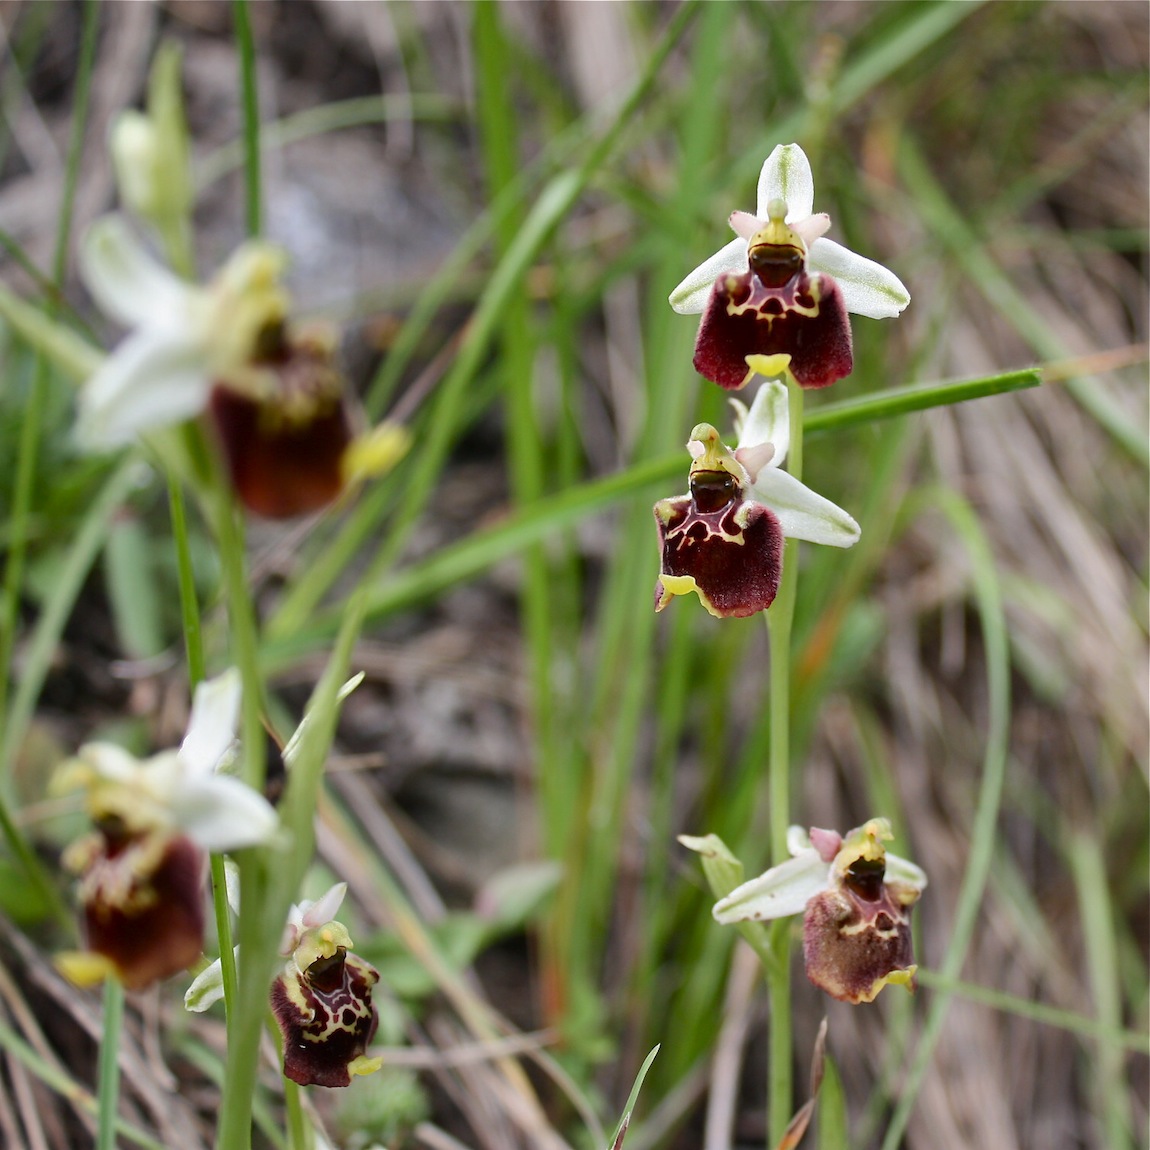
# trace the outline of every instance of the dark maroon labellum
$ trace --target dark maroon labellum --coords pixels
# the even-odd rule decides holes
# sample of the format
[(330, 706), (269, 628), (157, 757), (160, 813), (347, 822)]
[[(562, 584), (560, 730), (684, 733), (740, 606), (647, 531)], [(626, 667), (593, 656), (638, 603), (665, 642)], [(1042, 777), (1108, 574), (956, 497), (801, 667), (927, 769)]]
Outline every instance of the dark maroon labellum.
[(372, 1003), (372, 988), (380, 976), (368, 963), (340, 947), (333, 956), (317, 959), (301, 975), (281, 974), (272, 986), (271, 1005), (284, 1039), (284, 1075), (297, 1084), (347, 1088), (351, 1080), (348, 1065), (364, 1054), (377, 1028), (378, 1018)]
[(87, 948), (112, 962), (124, 987), (134, 991), (190, 968), (202, 956), (204, 927), (203, 888), (205, 856), (187, 837), (150, 834), (104, 839), (104, 848), (95, 852), (82, 874), (80, 891)]
[(849, 374), (854, 363), (848, 315), (839, 288), (829, 275), (794, 269), (794, 248), (763, 245), (753, 250), (753, 269), (741, 275), (720, 275), (712, 289), (696, 339), (694, 366), (701, 375), (727, 389), (740, 389), (754, 374), (747, 364), (746, 356), (790, 354), (789, 370), (800, 387), (822, 388)]
[(265, 340), (267, 355), (256, 366), (265, 368), (277, 385), (273, 394), (257, 400), (220, 383), (211, 392), (209, 408), (235, 490), (248, 510), (268, 518), (287, 518), (315, 511), (336, 499), (344, 487), (342, 458), (353, 436), (343, 384), (326, 349), (310, 342), (285, 343), (282, 336)]

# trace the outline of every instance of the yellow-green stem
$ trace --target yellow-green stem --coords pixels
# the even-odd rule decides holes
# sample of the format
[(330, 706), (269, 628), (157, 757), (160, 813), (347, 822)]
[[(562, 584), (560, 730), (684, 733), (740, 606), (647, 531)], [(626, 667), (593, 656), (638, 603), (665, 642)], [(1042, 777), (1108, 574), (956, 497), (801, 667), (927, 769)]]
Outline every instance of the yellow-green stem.
[[(798, 540), (787, 540), (784, 547), (783, 570), (778, 592), (767, 617), (770, 653), (770, 734), (768, 768), (768, 786), (771, 863), (776, 866), (787, 858), (786, 838), (790, 817), (790, 651), (798, 572)], [(771, 943), (775, 961), (765, 969), (770, 1005), (768, 1079), (768, 1147), (777, 1146), (791, 1117), (793, 1092), (790, 982), (790, 923), (784, 919), (772, 928)], [(796, 479), (801, 478), (802, 460), (803, 398), (800, 388), (788, 382), (790, 435), (787, 469)]]
[(97, 1150), (115, 1150), (116, 1140), (116, 1121), (119, 1091), (119, 1071), (118, 1054), (124, 1002), (124, 989), (117, 979), (109, 977), (104, 986), (104, 1013), (98, 1061), (98, 1113)]

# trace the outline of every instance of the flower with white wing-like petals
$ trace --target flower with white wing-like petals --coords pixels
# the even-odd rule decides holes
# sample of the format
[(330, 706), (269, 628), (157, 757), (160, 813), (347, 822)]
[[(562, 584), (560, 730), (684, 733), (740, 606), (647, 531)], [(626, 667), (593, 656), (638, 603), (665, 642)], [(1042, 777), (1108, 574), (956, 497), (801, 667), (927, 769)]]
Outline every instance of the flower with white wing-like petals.
[(763, 383), (749, 411), (736, 400), (738, 443), (734, 451), (724, 445), (716, 429), (708, 424), (696, 425), (687, 446), (693, 458), (687, 495), (661, 500), (654, 506), (662, 560), (660, 577), (656, 587), (656, 610), (662, 610), (673, 596), (696, 592), (709, 613), (718, 616), (746, 616), (768, 608), (775, 598), (781, 575), (783, 543), (785, 536), (838, 547), (851, 547), (860, 537), (860, 527), (850, 515), (781, 469), (789, 448), (789, 406), (786, 385), (777, 379)]
[(88, 951), (59, 956), (58, 963), (72, 980), (86, 985), (112, 973), (133, 990), (188, 968), (201, 957), (203, 938), (203, 883), (207, 851), (230, 851), (270, 840), (278, 828), (278, 816), (263, 796), (238, 779), (219, 772), (233, 754), (241, 688), (238, 673), (233, 670), (196, 688), (188, 730), (180, 747), (140, 761), (119, 746), (108, 743), (88, 743), (61, 770), (52, 786), (59, 793), (80, 789), (95, 830), (68, 847), (63, 863), (80, 877), (79, 892)]
[(287, 323), (288, 298), (280, 282), (286, 258), (279, 249), (255, 240), (241, 245), (207, 287), (186, 283), (154, 259), (122, 217), (111, 215), (94, 223), (80, 248), (83, 280), (105, 313), (133, 330), (80, 389), (76, 437), (82, 447), (100, 451), (124, 446), (140, 435), (207, 413), (237, 494), (251, 511), (278, 519), (317, 510), (338, 497), (349, 481), (387, 469), (403, 451), (399, 443), (376, 434), (353, 439), (353, 410), (335, 360), (335, 332), (317, 325), (296, 332)]
[(917, 865), (886, 852), (882, 842), (893, 837), (888, 819), (876, 818), (842, 836), (834, 831), (811, 828), (809, 835), (799, 827), (790, 827), (787, 840), (791, 858), (739, 886), (715, 904), (712, 915), (722, 924), (769, 920), (802, 914), (804, 922), (804, 960), (809, 980), (835, 998), (853, 1003), (871, 1002), (887, 984), (903, 985), (913, 992), (916, 972), (909, 922), (910, 910), (927, 885), (927, 875)]
[(668, 298), (673, 309), (683, 314), (704, 313), (696, 344), (695, 367), (705, 377), (731, 390), (744, 386), (756, 374), (789, 376), (804, 387), (823, 387), (848, 374), (853, 366), (848, 311), (872, 318), (896, 317), (909, 303), (909, 294), (897, 276), (884, 267), (824, 237), (832, 222), (825, 213), (813, 214), (814, 186), (809, 160), (798, 144), (778, 145), (764, 163), (759, 178), (756, 214), (734, 211), (729, 221), (737, 237), (685, 277)]

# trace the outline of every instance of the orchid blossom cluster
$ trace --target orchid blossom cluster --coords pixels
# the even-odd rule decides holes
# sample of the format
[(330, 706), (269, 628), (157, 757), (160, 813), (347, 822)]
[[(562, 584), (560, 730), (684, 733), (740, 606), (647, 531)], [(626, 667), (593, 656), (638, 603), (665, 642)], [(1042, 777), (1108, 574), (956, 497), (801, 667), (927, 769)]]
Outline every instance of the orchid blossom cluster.
[(724, 448), (717, 431), (704, 423), (695, 428), (687, 445), (692, 457), (688, 494), (655, 504), (662, 564), (655, 596), (658, 611), (674, 596), (695, 591), (708, 611), (717, 616), (748, 616), (770, 607), (782, 576), (782, 542), (787, 536), (847, 548), (859, 539), (859, 527), (849, 515), (780, 469), (789, 445), (789, 408), (786, 380), (805, 388), (822, 388), (851, 373), (853, 362), (848, 311), (874, 318), (896, 317), (909, 302), (909, 294), (894, 273), (824, 237), (832, 223), (825, 213), (813, 214), (814, 181), (807, 157), (797, 144), (777, 146), (764, 163), (759, 177), (757, 215), (736, 210), (729, 219), (737, 237), (684, 278), (670, 295), (671, 307), (683, 314), (702, 313), (693, 360), (699, 374), (731, 391), (763, 380), (749, 411), (737, 403), (736, 449)]
[[(848, 548), (861, 537), (854, 518), (782, 469), (790, 446), (789, 387), (823, 388), (848, 375), (854, 365), (848, 312), (875, 318), (897, 317), (910, 298), (894, 273), (824, 237), (832, 223), (825, 213), (814, 214), (813, 176), (803, 149), (793, 144), (777, 146), (761, 167), (756, 215), (737, 211), (729, 219), (737, 238), (689, 274), (669, 296), (676, 312), (701, 315), (693, 362), (699, 374), (730, 391), (761, 381), (749, 409), (735, 399), (735, 448), (709, 423), (696, 425), (686, 446), (692, 458), (686, 495), (660, 500), (654, 507), (661, 559), (654, 606), (660, 612), (674, 596), (696, 593), (706, 610), (716, 617), (744, 617), (769, 609), (779, 590), (786, 537)], [(869, 1002), (889, 983), (915, 988), (909, 910), (927, 883), (920, 868), (885, 852), (883, 841), (892, 837), (886, 819), (874, 819), (844, 836), (832, 831), (792, 827), (787, 842), (793, 858), (724, 893), (713, 909), (717, 922), (730, 924), (804, 915), (804, 961), (809, 979), (835, 998), (854, 1003)], [(741, 867), (720, 841), (685, 837), (683, 843), (703, 853), (718, 852), (741, 874)]]
[[(125, 212), (94, 222), (79, 249), (82, 278), (102, 311), (130, 331), (109, 356), (84, 356), (94, 366), (80, 387), (75, 436), (82, 449), (109, 452), (143, 440), (178, 479), (214, 496), (225, 475), (238, 504), (261, 517), (284, 518), (321, 510), (359, 480), (388, 470), (407, 449), (406, 431), (388, 422), (369, 432), (337, 366), (335, 332), (293, 322), (283, 279), (286, 254), (260, 239), (242, 243), (205, 286), (191, 282), (190, 173), (180, 90), (178, 50), (162, 50), (153, 69), (147, 112), (126, 112), (113, 129), (112, 150)], [(203, 962), (207, 856), (258, 846), (288, 850), (299, 827), (286, 814), (284, 827), (267, 797), (228, 773), (236, 755), (242, 677), (234, 670), (196, 687), (187, 734), (179, 747), (140, 760), (111, 743), (88, 743), (57, 772), (56, 790), (81, 793), (92, 828), (65, 850), (63, 864), (77, 876), (85, 949), (58, 956), (60, 969), (78, 986), (109, 978), (138, 991)], [(366, 1054), (378, 1021), (371, 995), (379, 974), (352, 951), (347, 929), (334, 918), (346, 888), (341, 883), (318, 901), (293, 906), (280, 948), (285, 964), (267, 990), (283, 1038), (284, 1074), (299, 1084), (343, 1086), (380, 1065)], [(189, 992), (189, 1009), (202, 1009), (224, 993), (220, 961), (203, 970)], [(227, 498), (204, 502), (223, 523), (232, 516)], [(282, 755), (290, 766), (310, 711)], [(215, 451), (219, 464), (205, 466), (201, 442)], [(177, 425), (190, 425), (190, 437), (168, 434)], [(336, 707), (362, 675), (337, 692)], [(238, 891), (229, 886), (228, 899), (237, 915)], [(155, 239), (173, 267), (152, 252)]]

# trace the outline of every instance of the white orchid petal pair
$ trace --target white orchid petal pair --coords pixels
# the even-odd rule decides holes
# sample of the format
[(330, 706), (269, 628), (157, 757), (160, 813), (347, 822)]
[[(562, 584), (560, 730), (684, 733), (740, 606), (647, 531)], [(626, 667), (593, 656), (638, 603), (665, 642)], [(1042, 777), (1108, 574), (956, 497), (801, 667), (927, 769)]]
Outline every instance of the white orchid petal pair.
[(114, 813), (132, 830), (159, 830), (185, 835), (202, 849), (214, 852), (233, 850), (267, 841), (277, 832), (278, 816), (264, 797), (240, 780), (217, 772), (226, 764), (234, 744), (241, 690), (239, 673), (233, 669), (197, 687), (188, 729), (180, 748), (139, 760), (117, 745), (98, 742), (83, 745), (57, 785), (62, 789), (77, 785), (87, 788), (89, 807), (97, 817)]
[(704, 312), (715, 280), (724, 273), (744, 274), (748, 269), (748, 239), (769, 220), (771, 202), (782, 200), (786, 205), (785, 221), (808, 245), (808, 266), (811, 271), (827, 273), (838, 283), (847, 311), (871, 318), (893, 318), (909, 304), (909, 293), (896, 275), (881, 265), (823, 237), (831, 222), (824, 212), (813, 216), (814, 184), (809, 161), (798, 144), (778, 145), (763, 164), (758, 183), (757, 210), (754, 216), (745, 212), (734, 212), (729, 222), (739, 235), (686, 276), (668, 298), (674, 310), (684, 315)]
[[(714, 905), (713, 916), (719, 923), (730, 924), (746, 921), (766, 921), (803, 913), (811, 899), (835, 887), (840, 877), (841, 865), (836, 866), (837, 851), (820, 850), (802, 827), (792, 826), (788, 832), (787, 844), (792, 858), (741, 884)], [(888, 886), (901, 886), (919, 893), (927, 886), (927, 875), (914, 863), (884, 851), (885, 881)], [(860, 830), (872, 830), (875, 838), (890, 838), (889, 823), (884, 819), (875, 819)]]
[(740, 401), (731, 399), (736, 411), (736, 430), (739, 438), (734, 457), (746, 467), (746, 460), (763, 458), (760, 448), (768, 443), (773, 449), (766, 462), (755, 473), (747, 466), (748, 474), (752, 481), (746, 496), (770, 508), (778, 518), (785, 536), (831, 546), (850, 547), (859, 539), (861, 533), (858, 523), (845, 511), (782, 469), (789, 447), (789, 404), (787, 386), (779, 380), (766, 380), (756, 395), (749, 412)]
[(133, 331), (89, 379), (80, 392), (76, 437), (82, 448), (105, 451), (126, 445), (140, 434), (189, 419), (205, 408), (213, 384), (242, 375), (261, 327), (282, 320), (288, 303), (277, 283), (285, 261), (278, 249), (253, 241), (238, 248), (214, 281), (205, 287), (186, 283), (153, 258), (123, 217), (112, 214), (93, 223), (80, 248), (81, 275), (102, 311)]

